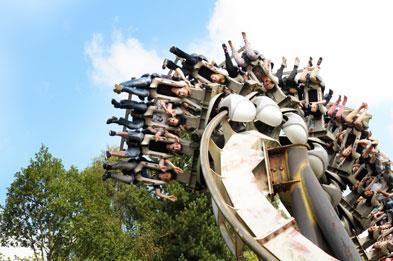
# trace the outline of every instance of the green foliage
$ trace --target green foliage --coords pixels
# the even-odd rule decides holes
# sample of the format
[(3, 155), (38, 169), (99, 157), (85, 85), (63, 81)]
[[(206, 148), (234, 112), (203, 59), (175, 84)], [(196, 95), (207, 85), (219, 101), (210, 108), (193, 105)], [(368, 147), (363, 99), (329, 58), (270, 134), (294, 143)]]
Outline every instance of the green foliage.
[(167, 247), (167, 251), (164, 260), (168, 260), (172, 258), (179, 258), (182, 256), (189, 260), (217, 260), (224, 259), (226, 260), (230, 258), (230, 254), (222, 240), (212, 213), (209, 194), (195, 192), (191, 194), (187, 192), (178, 184), (172, 184), (169, 189), (173, 193), (178, 195), (178, 201), (174, 204), (167, 204), (165, 211), (172, 217), (174, 232), (167, 236), (167, 240), (171, 244)]
[[(72, 166), (68, 171), (63, 168), (60, 159), (55, 159), (44, 145), (31, 161), (28, 167), (23, 169), (15, 175), (15, 179), (8, 191), (6, 203), (0, 216), (1, 244), (28, 246), (34, 250), (36, 259), (115, 260), (230, 260), (231, 256), (221, 237), (212, 213), (209, 194), (188, 191), (179, 183), (173, 182), (166, 188), (167, 192), (177, 196), (178, 200), (173, 202), (158, 200), (149, 187), (121, 184), (111, 181), (105, 182), (101, 179), (103, 172), (101, 159), (95, 160), (91, 166), (81, 172)], [(190, 158), (175, 158), (177, 164), (186, 170), (190, 168)]]
[(122, 231), (122, 219), (117, 213), (113, 211), (111, 200), (109, 196), (114, 193), (113, 189), (107, 186), (102, 182), (101, 177), (103, 173), (100, 162), (96, 161), (93, 166), (78, 174), (74, 181), (74, 188), (67, 190), (63, 197), (70, 199), (74, 206), (77, 206), (77, 212), (74, 212), (73, 227), (69, 230), (74, 238), (72, 249), (72, 254), (79, 259), (97, 259), (101, 260), (125, 258), (126, 257), (132, 257), (131, 250), (132, 245), (128, 245), (129, 236)]
[(244, 254), (244, 258), (249, 261), (257, 261), (259, 260), (257, 256), (256, 257), (255, 253), (249, 250), (247, 251), (245, 251)]
[(30, 161), (30, 165), (26, 168), (16, 173), (14, 181), (8, 191), (7, 195), (6, 204), (2, 214), (0, 229), (2, 232), (1, 243), (13, 245), (15, 241), (22, 246), (31, 247), (34, 251), (36, 258), (45, 256), (52, 257), (55, 251), (54, 249), (60, 245), (66, 244), (66, 240), (63, 236), (62, 231), (67, 221), (62, 214), (55, 209), (54, 199), (59, 191), (52, 191), (52, 187), (61, 176), (66, 174), (61, 161), (55, 158), (49, 153), (47, 148), (42, 146), (39, 152), (35, 155), (35, 159)]
[(184, 258), (187, 260), (211, 260), (230, 259), (230, 254), (221, 238), (219, 231), (215, 223), (210, 204), (208, 194), (191, 193), (186, 191), (183, 186), (176, 182), (172, 182), (167, 188), (168, 192), (177, 196), (178, 200), (175, 202), (157, 200), (155, 196), (145, 188), (142, 187), (138, 188), (134, 186), (118, 185), (119, 190), (114, 199), (118, 209), (124, 217), (125, 230), (133, 237), (134, 250), (137, 257), (144, 260), (175, 260)]

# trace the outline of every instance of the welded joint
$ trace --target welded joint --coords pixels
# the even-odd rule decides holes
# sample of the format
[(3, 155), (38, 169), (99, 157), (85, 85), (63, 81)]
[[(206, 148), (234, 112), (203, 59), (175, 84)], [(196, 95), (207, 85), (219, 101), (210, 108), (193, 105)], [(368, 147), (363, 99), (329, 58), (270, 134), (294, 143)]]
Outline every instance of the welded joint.
[(265, 244), (269, 241), (273, 239), (277, 236), (284, 232), (290, 228), (292, 228), (297, 229), (297, 225), (296, 221), (292, 216), (287, 222), (280, 227), (262, 238), (255, 238), (261, 245)]

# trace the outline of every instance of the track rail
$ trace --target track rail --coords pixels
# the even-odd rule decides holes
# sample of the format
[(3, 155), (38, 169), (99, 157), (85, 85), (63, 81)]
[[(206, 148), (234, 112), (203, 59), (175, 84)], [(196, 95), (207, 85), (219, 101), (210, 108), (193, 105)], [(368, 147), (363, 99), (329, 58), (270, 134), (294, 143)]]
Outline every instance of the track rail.
[[(317, 260), (336, 260), (299, 233), (293, 218), (285, 219), (279, 215), (279, 211), (273, 208), (271, 204), (265, 197), (270, 191), (267, 178), (257, 177), (257, 183), (251, 170), (256, 166), (249, 167), (235, 162), (237, 158), (242, 158), (243, 162), (247, 162), (247, 157), (253, 157), (248, 151), (236, 151), (236, 145), (252, 142), (253, 135), (237, 134), (230, 126), (227, 120), (227, 111), (222, 111), (211, 120), (204, 131), (201, 141), (200, 150), (201, 166), (206, 183), (212, 195), (213, 209), (221, 232), (229, 248), (239, 261), (243, 259), (244, 245), (247, 245), (261, 260)], [(256, 132), (260, 137), (258, 143), (262, 140), (262, 144), (255, 152), (264, 150), (266, 160), (266, 143), (272, 148), (281, 146), (278, 142), (264, 135), (254, 131), (254, 140)], [(251, 190), (256, 191), (257, 196), (248, 200), (239, 201), (240, 191), (246, 191), (250, 195)], [(241, 189), (232, 189), (243, 181), (237, 177), (255, 179)], [(212, 137), (218, 133), (224, 138), (225, 145), (218, 146)], [(256, 206), (242, 206), (242, 202), (247, 205), (251, 202), (255, 202)], [(297, 147), (288, 149), (300, 155)], [(359, 260), (356, 255), (346, 260)], [(236, 152), (247, 154), (233, 157)], [(353, 252), (347, 251), (346, 257), (352, 256)], [(229, 181), (231, 171), (235, 180)], [(256, 146), (250, 143), (250, 148)], [(227, 150), (232, 144), (232, 150)], [(305, 182), (311, 182), (309, 177)], [(231, 136), (235, 141), (230, 141)], [(262, 193), (259, 193), (258, 188)]]
[(227, 115), (227, 111), (223, 111), (210, 121), (205, 130), (202, 137), (200, 148), (201, 167), (203, 172), (206, 183), (212, 195), (212, 199), (217, 207), (217, 219), (222, 234), (229, 247), (238, 260), (243, 258), (242, 246), (244, 242), (252, 251), (258, 255), (258, 257), (264, 260), (280, 260), (275, 256), (267, 249), (258, 243), (250, 234), (248, 230), (242, 222), (238, 219), (234, 210), (228, 203), (228, 199), (224, 197), (223, 191), (216, 185), (216, 181), (213, 179), (219, 179), (218, 175), (211, 167), (210, 169), (209, 150), (210, 138), (213, 132), (218, 125)]

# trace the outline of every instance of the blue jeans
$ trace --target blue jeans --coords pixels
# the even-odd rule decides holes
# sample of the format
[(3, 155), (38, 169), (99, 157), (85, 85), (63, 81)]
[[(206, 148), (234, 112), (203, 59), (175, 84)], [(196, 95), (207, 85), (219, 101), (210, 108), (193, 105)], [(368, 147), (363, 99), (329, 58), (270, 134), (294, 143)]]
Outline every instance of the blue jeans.
[(149, 104), (142, 102), (138, 102), (131, 100), (121, 100), (120, 103), (113, 104), (115, 108), (129, 109), (133, 109), (135, 113), (141, 114), (145, 113), (149, 105)]
[(126, 156), (132, 159), (134, 159), (139, 158), (139, 157), (141, 153), (141, 149), (140, 147), (136, 147), (131, 145), (132, 146), (128, 146), (128, 149), (126, 151)]
[(125, 92), (136, 95), (140, 97), (148, 97), (150, 92), (149, 89), (151, 82), (151, 78), (150, 76), (146, 76), (138, 79), (131, 80), (121, 83), (123, 87), (122, 92)]
[(130, 171), (132, 170), (137, 166), (138, 162), (134, 160), (130, 160), (132, 161), (119, 161), (115, 163), (110, 164), (112, 169), (117, 169)]
[(144, 127), (144, 120), (142, 119), (134, 119), (134, 116), (132, 120), (132, 121), (127, 120), (124, 118), (120, 118), (116, 121), (113, 121), (113, 123), (117, 123), (118, 125), (125, 126), (130, 129), (140, 129)]

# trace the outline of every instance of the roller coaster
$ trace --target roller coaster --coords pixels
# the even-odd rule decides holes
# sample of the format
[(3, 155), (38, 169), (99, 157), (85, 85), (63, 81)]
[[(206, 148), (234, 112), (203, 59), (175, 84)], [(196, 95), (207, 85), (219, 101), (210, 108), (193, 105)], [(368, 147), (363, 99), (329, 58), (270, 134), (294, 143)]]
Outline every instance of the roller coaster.
[[(141, 81), (145, 76), (130, 81), (138, 81), (139, 87), (128, 92), (130, 107), (125, 107), (126, 111), (123, 121), (124, 131), (134, 128), (138, 118), (133, 112), (141, 109), (140, 126), (158, 127), (175, 131), (177, 127), (170, 126), (165, 122), (154, 121), (154, 113), (160, 110), (165, 114), (165, 109), (152, 106), (144, 107), (143, 103), (154, 104), (150, 101), (164, 100), (186, 108), (189, 113), (184, 114), (186, 130), (190, 133), (189, 139), (181, 139), (182, 152), (191, 157), (191, 173), (177, 175), (177, 180), (194, 189), (208, 189), (211, 193), (213, 212), (223, 238), (237, 260), (244, 260), (244, 251), (252, 250), (260, 260), (378, 260), (392, 256), (393, 249), (390, 200), (393, 183), (390, 159), (377, 149), (378, 142), (368, 129), (368, 122), (371, 118), (363, 104), (358, 110), (348, 108), (339, 100), (330, 103), (324, 95), (325, 84), (319, 74), (321, 59), (314, 67), (311, 61), (301, 70), (297, 66), (290, 72), (272, 73), (270, 61), (262, 56), (246, 59), (245, 63), (237, 68), (241, 73), (229, 76), (225, 71), (233, 70), (228, 60), (218, 65), (210, 62), (201, 55), (189, 54), (174, 46), (170, 50), (175, 56), (174, 62), (165, 59), (163, 67), (170, 70), (167, 75), (155, 75), (147, 81)], [(122, 139), (121, 148), (127, 143), (130, 149), (136, 141), (140, 150), (135, 153), (150, 157), (169, 158), (168, 153), (154, 151), (149, 145), (154, 135), (146, 134)], [(136, 162), (132, 168), (137, 180), (160, 186), (166, 182), (152, 180), (138, 174), (143, 168), (160, 169), (159, 164), (146, 160)], [(298, 76), (295, 94), (282, 86), (294, 70)], [(161, 89), (184, 88), (184, 81), (189, 86), (187, 95), (171, 95)], [(243, 58), (247, 58), (247, 46), (237, 51)], [(181, 71), (182, 79), (174, 79), (173, 73)], [(158, 137), (160, 141), (166, 142), (172, 139), (167, 137)], [(134, 105), (135, 96), (144, 101)], [(123, 87), (117, 87), (114, 91), (121, 92)]]

